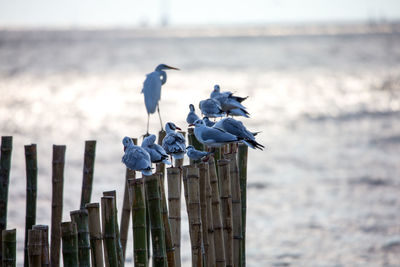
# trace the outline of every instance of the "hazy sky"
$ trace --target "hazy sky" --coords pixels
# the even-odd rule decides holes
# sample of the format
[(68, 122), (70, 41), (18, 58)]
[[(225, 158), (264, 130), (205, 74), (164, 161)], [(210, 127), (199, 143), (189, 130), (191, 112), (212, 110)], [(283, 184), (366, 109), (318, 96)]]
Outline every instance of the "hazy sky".
[(222, 24), (284, 23), (303, 22), (346, 21), (365, 21), (371, 19), (378, 20), (384, 18), (388, 20), (400, 20), (400, 0), (239, 0), (203, 0), (199, 1), (183, 0), (148, 0), (144, 1), (124, 0), (0, 0), (0, 27), (10, 26), (135, 26), (143, 24), (154, 26), (159, 25), (161, 16), (167, 13), (170, 25), (181, 26), (187, 25)]

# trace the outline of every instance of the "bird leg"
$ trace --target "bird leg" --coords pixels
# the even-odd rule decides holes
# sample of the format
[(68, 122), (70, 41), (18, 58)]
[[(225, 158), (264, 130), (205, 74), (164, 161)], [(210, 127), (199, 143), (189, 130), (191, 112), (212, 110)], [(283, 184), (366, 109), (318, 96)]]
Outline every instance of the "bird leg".
[(163, 130), (163, 125), (161, 117), (160, 112), (159, 106), (157, 106), (157, 109), (160, 121), (161, 127), (162, 132)]
[(172, 155), (170, 155), (171, 167), (174, 168), (173, 164), (174, 164), (173, 158)]
[(147, 126), (146, 136), (149, 135), (149, 123), (150, 113), (148, 113), (148, 117)]

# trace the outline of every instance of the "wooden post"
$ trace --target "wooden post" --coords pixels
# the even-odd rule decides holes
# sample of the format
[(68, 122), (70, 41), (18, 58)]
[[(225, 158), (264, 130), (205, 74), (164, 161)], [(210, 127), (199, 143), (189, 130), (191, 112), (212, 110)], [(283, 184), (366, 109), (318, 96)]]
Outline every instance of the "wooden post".
[[(2, 136), (1, 139), (0, 167), (0, 233), (2, 230), (6, 230), (7, 226), (7, 211), (9, 183), (10, 171), (11, 165), (12, 143), (12, 136)], [(0, 235), (0, 262), (2, 262), (2, 239), (2, 235)]]
[[(194, 128), (188, 128), (188, 141), (189, 145), (192, 145), (195, 149), (203, 151), (205, 148), (203, 144), (198, 141), (194, 134)], [(193, 161), (195, 160), (190, 159), (190, 165), (192, 165), (201, 161), (200, 159), (198, 162)]]
[(211, 157), (208, 162), (209, 168), (209, 174), (211, 189), (211, 193), (213, 225), (214, 235), (215, 263), (215, 267), (222, 267), (226, 266), (224, 240), (222, 219), (221, 214), (221, 210), (219, 189), (214, 158)]
[[(165, 164), (163, 163), (160, 163), (156, 164), (156, 173), (162, 173), (163, 177), (165, 176)], [(164, 130), (160, 130), (158, 136), (158, 145), (161, 145), (162, 147), (162, 142), (165, 136), (166, 136), (166, 132)]]
[(180, 247), (181, 231), (181, 170), (175, 166), (174, 168), (170, 167), (171, 168), (167, 168), (168, 193), (169, 221), (170, 221), (173, 243), (175, 250), (175, 263), (176, 267), (181, 267), (181, 251)]
[(53, 145), (52, 173), (52, 203), (51, 226), (51, 238), (50, 257), (51, 267), (59, 267), (60, 257), (60, 244), (61, 240), (60, 229), (60, 224), (62, 219), (63, 197), (64, 170), (65, 161), (65, 157), (66, 145)]
[(89, 233), (90, 237), (91, 257), (91, 262), (93, 267), (103, 267), (103, 261), (102, 240), (102, 236), (100, 222), (100, 218), (99, 203), (89, 203), (85, 205), (88, 212)]
[(188, 199), (188, 215), (190, 227), (191, 237), (192, 255), (192, 267), (202, 267), (203, 263), (202, 246), (202, 229), (201, 216), (200, 203), (199, 180), (199, 169), (196, 167), (191, 167), (187, 169), (187, 177)]
[[(175, 167), (179, 167), (183, 166), (184, 160), (184, 158), (180, 159), (175, 159), (174, 167), (175, 165)], [(185, 139), (186, 133), (185, 131), (179, 131), (179, 133), (181, 133), (184, 137)]]
[(75, 267), (79, 266), (78, 253), (78, 237), (76, 223), (74, 222), (62, 222), (61, 225), (62, 246), (63, 262), (63, 266), (66, 267)]
[[(37, 230), (41, 231), (42, 252), (40, 253), (42, 254), (41, 259), (41, 267), (49, 267), (50, 265), (49, 251), (48, 230), (48, 226), (46, 225), (33, 225), (32, 228), (32, 230)], [(28, 238), (29, 240), (29, 235)]]
[(27, 241), (28, 249), (28, 266), (31, 267), (41, 267), (42, 265), (42, 260), (43, 246), (42, 241), (43, 243), (42, 236), (43, 238), (42, 230), (35, 229), (31, 229), (29, 230), (28, 231), (28, 243)]
[(75, 222), (77, 226), (78, 238), (78, 253), (79, 267), (90, 267), (90, 244), (89, 237), (88, 216), (88, 212), (86, 209), (83, 209), (79, 210), (71, 211), (70, 214), (72, 222)]
[(166, 252), (164, 230), (161, 211), (162, 210), (161, 203), (161, 199), (159, 187), (160, 187), (158, 174), (154, 174), (150, 176), (144, 176), (146, 189), (146, 199), (148, 203), (150, 222), (152, 240), (153, 252), (153, 267), (163, 267), (167, 266)]
[(226, 266), (229, 267), (234, 267), (233, 260), (233, 230), (232, 205), (231, 184), (230, 175), (229, 160), (222, 159), (218, 160), (219, 174), (221, 189), (221, 196), (222, 212), (224, 235), (225, 252)]
[(248, 146), (244, 144), (239, 144), (238, 156), (239, 174), (240, 183), (241, 201), (241, 207), (242, 227), (241, 231), (242, 239), (241, 254), (242, 262), (242, 266), (246, 266), (246, 220), (247, 198), (247, 166), (248, 150)]
[(28, 241), (28, 230), (32, 229), (32, 227), (36, 222), (36, 211), (37, 189), (37, 171), (38, 173), (37, 164), (37, 155), (36, 144), (26, 145), (25, 148), (26, 177), (27, 178), (26, 183), (27, 187), (26, 188), (26, 206), (25, 229), (25, 233), (24, 256), (24, 266), (27, 267), (29, 266), (28, 253), (28, 249), (27, 245)]
[(13, 230), (3, 230), (2, 233), (2, 253), (3, 257), (1, 262), (3, 267), (15, 267), (16, 265), (16, 229), (11, 229)]
[(81, 196), (81, 200), (80, 209), (84, 209), (86, 204), (90, 203), (92, 190), (93, 179), (95, 159), (96, 149), (96, 141), (94, 140), (86, 140), (85, 143), (84, 161), (83, 170), (83, 178)]
[(118, 215), (117, 204), (116, 191), (114, 190), (110, 191), (107, 191), (103, 192), (103, 196), (110, 196), (114, 197), (114, 205), (115, 205), (114, 209), (115, 215), (114, 214), (115, 222), (115, 226), (116, 240), (115, 238), (116, 243), (117, 255), (118, 261), (118, 265), (119, 267), (123, 267), (124, 265), (124, 258), (122, 249), (122, 245), (120, 240), (120, 236), (118, 224)]
[(210, 246), (208, 238), (208, 228), (209, 220), (207, 217), (207, 211), (206, 190), (206, 176), (208, 176), (208, 169), (204, 162), (200, 163), (198, 163), (197, 166), (199, 170), (199, 183), (200, 205), (201, 214), (202, 234), (202, 241), (204, 249), (204, 259), (206, 265), (207, 263), (208, 266), (209, 260), (209, 246)]
[(135, 267), (148, 267), (148, 259), (147, 242), (150, 242), (147, 239), (147, 233), (146, 229), (147, 225), (146, 220), (146, 210), (144, 190), (144, 181), (142, 177), (137, 179), (129, 179), (128, 181), (129, 193), (132, 205), (131, 209), (132, 209), (133, 240), (134, 248), (134, 261)]
[(104, 255), (105, 263), (106, 267), (118, 267), (118, 261), (116, 241), (116, 234), (115, 229), (116, 231), (115, 221), (116, 223), (115, 214), (115, 201), (114, 197), (109, 196), (101, 197), (101, 215), (102, 219), (103, 239)]

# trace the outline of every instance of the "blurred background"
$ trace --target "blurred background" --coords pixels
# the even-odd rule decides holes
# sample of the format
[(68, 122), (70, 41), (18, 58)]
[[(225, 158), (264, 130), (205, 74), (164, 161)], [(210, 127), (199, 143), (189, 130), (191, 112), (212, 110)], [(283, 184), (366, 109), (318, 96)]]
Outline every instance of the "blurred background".
[[(125, 168), (121, 161), (123, 150), (121, 140), (125, 136), (139, 137), (145, 133), (147, 116), (140, 91), (146, 75), (160, 63), (179, 67), (182, 71), (168, 71), (168, 82), (163, 87), (160, 108), (164, 122), (173, 121), (183, 129), (190, 102), (198, 108), (198, 102), (208, 97), (215, 84), (248, 98), (244, 103), (251, 115), (250, 119), (240, 119), (252, 131), (262, 131), (256, 139), (268, 148), (264, 151), (250, 151), (248, 185), (247, 266), (400, 266), (400, 2), (395, 0), (318, 0), (185, 1), (181, 0), (150, 1), (114, 0), (56, 1), (0, 0), (0, 135), (14, 135), (14, 146), (9, 194), (8, 228), (17, 227), (19, 266), (23, 260), (25, 201), (25, 166), (23, 145), (33, 143), (38, 144), (38, 224), (49, 224), (51, 213), (51, 170), (52, 144), (67, 144), (64, 191), (64, 220), (69, 220), (69, 210), (78, 210), (85, 140), (98, 140), (92, 201), (99, 201), (102, 191), (117, 189), (119, 208), (122, 202)], [(182, 255), (185, 266), (190, 266), (190, 248), (185, 206), (182, 202)], [(151, 133), (157, 133), (160, 128), (157, 114), (150, 119)], [(132, 242), (127, 249), (127, 261), (132, 261)]]

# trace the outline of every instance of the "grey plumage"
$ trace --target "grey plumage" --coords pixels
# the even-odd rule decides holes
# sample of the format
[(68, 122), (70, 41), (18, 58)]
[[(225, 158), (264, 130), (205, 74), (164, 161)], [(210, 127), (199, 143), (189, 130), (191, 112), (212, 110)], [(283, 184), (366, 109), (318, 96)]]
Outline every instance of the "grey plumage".
[(211, 98), (217, 100), (220, 104), (221, 109), (229, 115), (240, 116), (249, 117), (249, 113), (246, 111), (246, 107), (241, 104), (241, 102), (248, 98), (246, 96), (246, 98), (235, 96), (230, 92), (229, 91), (221, 93), (219, 85), (215, 85), (214, 90), (210, 95)]
[(187, 149), (187, 153), (186, 153), (190, 159), (195, 160), (199, 160), (205, 157), (206, 157), (212, 153), (212, 152), (203, 151), (197, 150), (191, 145), (190, 145), (185, 149)]
[(193, 104), (190, 104), (189, 107), (190, 110), (187, 116), (186, 120), (188, 124), (192, 124), (198, 119), (200, 119), (196, 113), (195, 114), (195, 109)]
[(176, 129), (181, 130), (181, 129), (177, 127), (174, 123), (170, 122), (169, 122), (165, 124), (166, 131), (166, 135), (163, 140), (162, 145), (167, 154), (172, 156), (176, 159), (182, 159), (184, 156), (186, 152), (185, 138), (184, 137), (181, 133), (177, 132), (175, 132)]
[(213, 147), (219, 147), (229, 143), (237, 142), (241, 140), (241, 139), (236, 136), (229, 133), (221, 129), (212, 127), (207, 127), (204, 122), (203, 120), (197, 120), (194, 124), (195, 126), (194, 133), (198, 141), (205, 145)]
[(162, 146), (159, 145), (155, 143), (156, 137), (154, 134), (148, 135), (150, 136), (145, 137), (143, 141), (141, 146), (149, 153), (151, 160), (152, 163), (163, 163), (171, 165), (171, 163), (168, 159), (168, 155)]
[(203, 117), (203, 121), (205, 122), (206, 126), (211, 127), (216, 123), (211, 121), (210, 121), (208, 117)]
[(129, 137), (124, 137), (123, 141), (122, 142), (124, 146), (124, 150), (125, 152), (122, 158), (122, 162), (126, 165), (126, 167), (132, 170), (139, 171), (141, 171), (143, 175), (147, 175), (147, 176), (152, 174), (151, 161), (149, 153), (146, 150), (139, 146), (134, 145), (133, 140)]
[(218, 100), (211, 98), (208, 99), (200, 101), (199, 106), (200, 109), (202, 114), (205, 116), (213, 118), (217, 117), (221, 117), (225, 115), (224, 111), (221, 108), (221, 104)]

